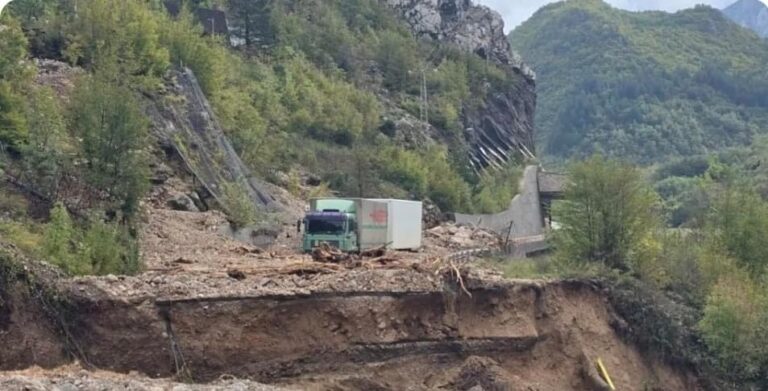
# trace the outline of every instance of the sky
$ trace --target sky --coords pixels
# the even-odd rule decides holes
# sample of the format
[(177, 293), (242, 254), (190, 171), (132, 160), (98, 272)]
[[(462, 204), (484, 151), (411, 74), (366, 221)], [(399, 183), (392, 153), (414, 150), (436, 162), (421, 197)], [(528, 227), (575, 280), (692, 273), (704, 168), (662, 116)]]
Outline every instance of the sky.
[[(552, 0), (475, 0), (475, 2), (486, 5), (496, 10), (501, 13), (505, 20), (505, 24), (508, 31), (512, 29), (527, 19), (537, 10), (544, 5), (553, 2)], [(637, 11), (644, 10), (653, 10), (676, 11), (681, 9), (693, 7), (697, 4), (707, 4), (717, 8), (723, 8), (737, 1), (735, 0), (605, 0), (609, 3), (617, 7), (629, 10)], [(760, 0), (762, 1), (768, 5), (768, 0)]]
[[(505, 20), (506, 27), (508, 31), (515, 27), (527, 19), (540, 7), (554, 1), (548, 0), (476, 0), (476, 2), (487, 5), (501, 13)], [(680, 9), (692, 7), (697, 4), (708, 4), (717, 8), (723, 8), (737, 0), (607, 0), (608, 2), (617, 7), (635, 11), (642, 10), (654, 10), (675, 11)], [(0, 11), (7, 3), (11, 0), (0, 0)], [(767, 4), (768, 6), (768, 0), (760, 0)]]

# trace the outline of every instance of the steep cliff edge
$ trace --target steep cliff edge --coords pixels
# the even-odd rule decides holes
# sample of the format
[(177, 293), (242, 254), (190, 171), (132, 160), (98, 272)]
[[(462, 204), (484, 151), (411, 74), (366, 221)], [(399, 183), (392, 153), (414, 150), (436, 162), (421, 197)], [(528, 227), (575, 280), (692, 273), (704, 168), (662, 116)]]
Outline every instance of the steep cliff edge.
[(489, 94), (489, 98), (478, 107), (464, 107), (462, 115), (466, 138), (471, 147), (471, 162), (476, 169), (505, 162), (514, 157), (532, 158), (535, 154), (534, 133), (534, 118), (536, 107), (536, 81), (534, 73), (511, 48), (504, 32), (504, 22), (498, 13), (486, 7), (473, 4), (471, 0), (382, 0), (388, 5), (399, 12), (416, 36), (452, 44), (502, 66), (505, 72), (519, 76), (505, 90)]
[[(593, 366), (598, 357), (605, 363), (619, 389), (640, 391), (659, 385), (671, 390), (701, 390), (701, 386), (692, 369), (669, 365), (619, 337), (615, 326), (625, 323), (606, 302), (605, 291), (590, 282), (504, 280), (482, 273), (470, 272), (465, 275), (467, 294), (451, 280), (414, 270), (382, 270), (338, 272), (315, 278), (305, 275), (260, 275), (278, 284), (301, 278), (305, 288), (283, 290), (280, 294), (267, 285), (235, 297), (195, 295), (191, 297), (167, 298), (152, 290), (136, 291), (134, 278), (60, 280), (57, 284), (71, 311), (67, 318), (73, 332), (69, 345), (79, 347), (75, 357), (100, 369), (126, 373), (133, 371), (153, 377), (175, 377), (203, 383), (231, 375), (272, 384), (310, 390), (400, 390), (468, 390), (479, 385), (483, 390), (586, 390), (607, 389)], [(22, 368), (51, 360), (66, 362), (57, 351), (39, 350), (30, 363), (0, 350), (0, 368)], [(30, 326), (23, 319), (37, 307), (15, 305), (10, 316), (22, 321), (13, 326), (20, 329)], [(398, 291), (383, 286), (388, 282), (405, 280), (422, 282)], [(53, 334), (40, 336), (43, 342), (54, 347), (63, 343)], [(111, 287), (125, 293), (115, 295)], [(324, 288), (324, 281), (336, 280)]]

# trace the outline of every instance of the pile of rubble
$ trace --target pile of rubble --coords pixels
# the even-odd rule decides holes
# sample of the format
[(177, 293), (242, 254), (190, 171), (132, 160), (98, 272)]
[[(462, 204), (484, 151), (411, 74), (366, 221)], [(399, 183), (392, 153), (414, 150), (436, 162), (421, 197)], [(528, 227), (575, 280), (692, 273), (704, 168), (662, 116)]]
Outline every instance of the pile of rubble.
[(45, 59), (35, 59), (34, 61), (38, 71), (34, 81), (37, 85), (49, 87), (55, 92), (56, 96), (65, 103), (69, 102), (69, 98), (74, 90), (77, 78), (85, 74), (83, 69), (71, 66), (66, 63), (60, 61)]
[(222, 379), (210, 384), (198, 385), (181, 383), (168, 379), (150, 379), (144, 376), (137, 374), (126, 375), (102, 371), (87, 371), (74, 365), (51, 370), (46, 370), (38, 368), (32, 368), (24, 371), (8, 372), (0, 372), (0, 389), (5, 390), (44, 391), (52, 390), (71, 391), (90, 391), (113, 390), (136, 391), (156, 390), (191, 391), (220, 391), (229, 390), (252, 391), (268, 391), (289, 390), (262, 384), (247, 380), (231, 379)]
[(425, 247), (430, 248), (446, 249), (456, 251), (469, 249), (488, 248), (488, 249), (501, 247), (503, 240), (499, 235), (491, 231), (475, 227), (450, 223), (443, 224), (425, 231)]
[(388, 251), (385, 246), (360, 252), (359, 254), (353, 253), (346, 253), (325, 243), (321, 243), (321, 245), (314, 249), (312, 253), (312, 257), (315, 262), (325, 263), (340, 264), (349, 267), (358, 267), (362, 266), (364, 262), (371, 264), (388, 265), (386, 264), (396, 263), (401, 260), (401, 256), (393, 252)]

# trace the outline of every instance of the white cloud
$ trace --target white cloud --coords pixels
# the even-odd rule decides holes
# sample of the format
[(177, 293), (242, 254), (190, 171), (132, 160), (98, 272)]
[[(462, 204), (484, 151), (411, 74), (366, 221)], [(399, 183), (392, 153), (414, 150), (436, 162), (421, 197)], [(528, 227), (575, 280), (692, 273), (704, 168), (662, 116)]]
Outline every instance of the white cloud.
[[(541, 7), (549, 3), (554, 2), (553, 0), (474, 0), (478, 3), (486, 5), (502, 14), (505, 20), (507, 26), (507, 30), (510, 30), (529, 18), (533, 13)], [(606, 0), (611, 4), (617, 7), (635, 11), (644, 10), (653, 10), (676, 11), (681, 9), (693, 7), (697, 4), (707, 4), (717, 8), (723, 8), (737, 0)], [(767, 4), (768, 6), (768, 0), (760, 0)]]

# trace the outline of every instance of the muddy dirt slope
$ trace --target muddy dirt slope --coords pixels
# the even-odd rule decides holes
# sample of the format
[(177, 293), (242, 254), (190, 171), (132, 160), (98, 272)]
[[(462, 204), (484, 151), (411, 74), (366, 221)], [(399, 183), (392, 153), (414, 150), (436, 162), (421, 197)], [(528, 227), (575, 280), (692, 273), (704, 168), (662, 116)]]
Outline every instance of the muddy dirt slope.
[[(3, 271), (0, 289), (0, 372), (39, 366), (47, 369), (0, 374), (0, 386), (24, 381), (45, 387), (51, 381), (80, 381), (81, 389), (99, 389), (103, 381), (138, 382), (135, 389), (160, 389), (172, 383), (151, 379), (172, 378), (202, 385), (233, 378), (250, 380), (238, 384), (239, 389), (263, 389), (263, 383), (282, 388), (314, 390), (603, 390), (607, 387), (594, 368), (601, 358), (618, 390), (699, 390), (696, 378), (684, 368), (672, 367), (622, 340), (616, 330), (627, 326), (609, 304), (606, 291), (594, 282), (507, 280), (488, 271), (450, 262), (439, 248), (417, 253), (398, 253), (341, 264), (320, 263), (286, 246), (268, 249), (251, 247), (227, 238), (218, 227), (226, 223), (219, 214), (170, 211), (159, 207), (149, 211), (141, 242), (146, 271), (135, 277), (111, 276), (67, 279), (45, 268), (38, 272), (27, 259)], [(76, 361), (85, 367), (103, 370), (91, 376), (53, 369)], [(104, 380), (104, 373), (130, 373), (128, 380), (116, 375)]]
[[(199, 297), (168, 299), (149, 297), (139, 300), (108, 296), (83, 283), (72, 284), (68, 293), (73, 311), (67, 316), (73, 340), (67, 341), (54, 325), (46, 326), (45, 317), (35, 313), (35, 305), (17, 301), (25, 295), (5, 294), (14, 321), (4, 323), (3, 346), (16, 346), (12, 341), (35, 339), (21, 348), (0, 350), (2, 369), (18, 369), (34, 364), (48, 367), (66, 363), (65, 347), (84, 363), (113, 372), (137, 372), (153, 377), (180, 376), (200, 382), (214, 381), (224, 375), (310, 390), (395, 390), (470, 389), (478, 385), (487, 390), (595, 390), (604, 386), (593, 368), (596, 360), (602, 358), (619, 390), (698, 390), (695, 379), (683, 371), (665, 366), (617, 338), (613, 325), (618, 321), (598, 288), (586, 282), (562, 282), (506, 281), (469, 274), (466, 279), (468, 294), (452, 284), (435, 285), (435, 289), (407, 292), (357, 291), (327, 289), (284, 295), (269, 294), (227, 298)], [(392, 278), (391, 271), (373, 271), (357, 276), (364, 279)], [(419, 271), (401, 271), (425, 278)]]

